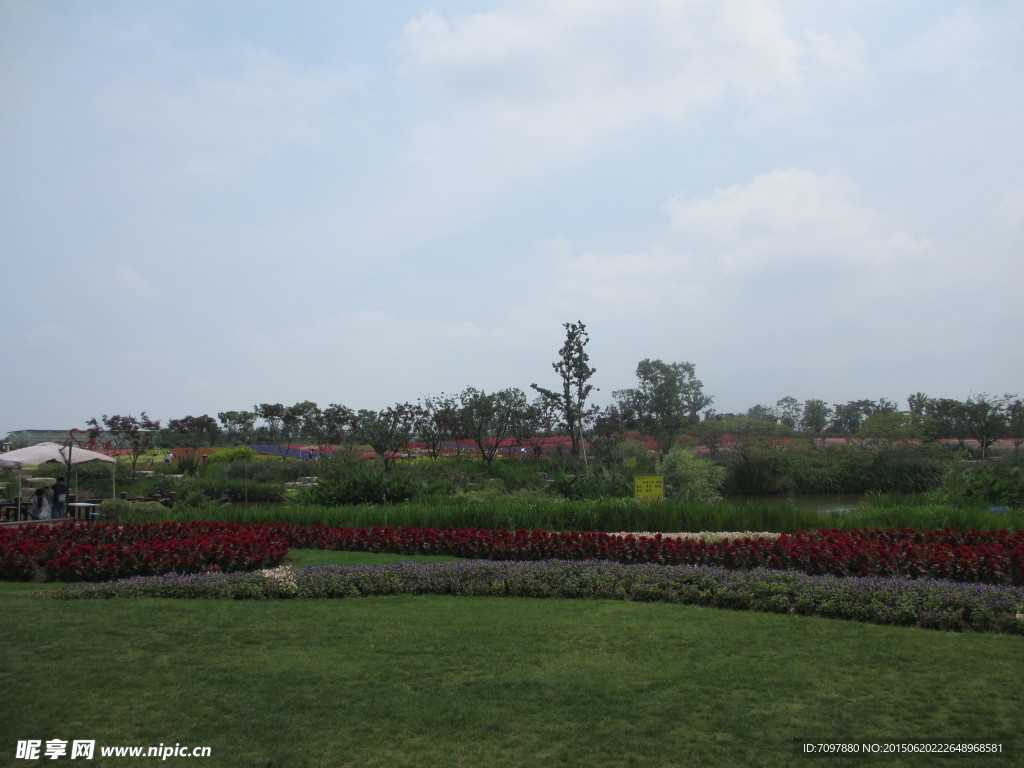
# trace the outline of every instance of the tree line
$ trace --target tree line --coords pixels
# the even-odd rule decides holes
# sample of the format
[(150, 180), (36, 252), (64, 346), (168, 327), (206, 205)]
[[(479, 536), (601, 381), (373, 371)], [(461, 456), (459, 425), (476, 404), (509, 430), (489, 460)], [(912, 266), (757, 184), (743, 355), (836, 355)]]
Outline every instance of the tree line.
[(264, 442), (282, 447), (299, 442), (322, 446), (350, 444), (368, 444), (387, 464), (411, 442), (424, 444), (428, 453), (437, 458), (446, 442), (471, 441), (485, 462), (491, 463), (503, 442), (510, 438), (525, 454), (539, 454), (546, 437), (566, 436), (571, 457), (586, 456), (588, 444), (598, 453), (631, 432), (651, 437), (662, 457), (686, 436), (713, 449), (729, 433), (799, 434), (815, 437), (835, 435), (881, 442), (949, 439), (977, 441), (982, 457), (997, 438), (1011, 438), (1017, 450), (1024, 439), (1024, 402), (1015, 395), (973, 395), (965, 401), (930, 397), (920, 392), (909, 395), (905, 412), (891, 400), (859, 400), (829, 405), (824, 400), (783, 397), (772, 406), (754, 405), (744, 414), (715, 412), (692, 363), (644, 359), (636, 366), (636, 386), (612, 392), (613, 402), (603, 408), (588, 402), (595, 389), (590, 382), (596, 370), (589, 364), (587, 327), (581, 322), (565, 323), (566, 338), (552, 367), (560, 381), (552, 388), (531, 384), (535, 397), (515, 387), (489, 392), (469, 386), (456, 394), (431, 395), (370, 411), (333, 403), (321, 409), (315, 402), (255, 404), (252, 409), (170, 419), (165, 426), (145, 415), (106, 415), (88, 422), (94, 433), (104, 430), (132, 453), (133, 468), (142, 453), (160, 446), (240, 445)]

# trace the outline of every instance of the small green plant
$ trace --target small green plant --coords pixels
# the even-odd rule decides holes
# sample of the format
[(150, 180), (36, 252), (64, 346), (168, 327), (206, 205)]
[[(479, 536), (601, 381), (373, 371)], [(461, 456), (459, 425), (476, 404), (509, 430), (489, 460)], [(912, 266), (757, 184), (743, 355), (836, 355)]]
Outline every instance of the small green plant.
[(606, 467), (599, 467), (586, 474), (572, 474), (556, 469), (552, 472), (551, 491), (571, 500), (624, 498), (630, 495), (632, 490), (628, 479), (624, 474), (618, 473)]
[(679, 446), (674, 448), (657, 463), (657, 473), (664, 475), (667, 498), (680, 501), (704, 503), (713, 503), (721, 500), (720, 490), (726, 480), (726, 470), (710, 460), (698, 457), (687, 447)]
[(163, 520), (170, 510), (159, 502), (148, 501), (144, 502), (135, 502), (119, 499), (109, 499), (102, 502), (99, 509), (100, 519), (105, 522), (151, 522)]
[(323, 478), (313, 487), (300, 490), (295, 499), (296, 503), (327, 506), (369, 504), (392, 504), (408, 501), (418, 496), (446, 492), (446, 488), (413, 478), (407, 475), (393, 472), (376, 472), (368, 470), (345, 475), (337, 475)]
[(178, 468), (179, 472), (185, 475), (191, 476), (195, 475), (201, 463), (194, 457), (182, 457), (178, 462)]
[(281, 502), (286, 498), (283, 483), (270, 481), (249, 480), (223, 477), (211, 477), (205, 476), (195, 479), (194, 488), (203, 494), (206, 499), (225, 501), (231, 503), (256, 502), (266, 503)]
[(176, 499), (174, 506), (193, 511), (200, 511), (209, 510), (213, 505), (200, 488), (196, 487), (191, 487), (182, 498)]
[(941, 490), (936, 494), (942, 502), (961, 505), (978, 505), (1004, 507), (1024, 507), (1024, 460), (1006, 460), (970, 464), (960, 463), (951, 468), (946, 475)]

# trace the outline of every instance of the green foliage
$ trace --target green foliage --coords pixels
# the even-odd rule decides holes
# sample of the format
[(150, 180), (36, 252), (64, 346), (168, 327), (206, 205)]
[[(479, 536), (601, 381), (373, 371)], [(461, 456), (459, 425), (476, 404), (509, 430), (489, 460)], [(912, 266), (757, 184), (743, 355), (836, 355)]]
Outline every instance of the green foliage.
[(824, 400), (816, 399), (808, 399), (803, 406), (803, 410), (799, 426), (801, 431), (816, 435), (822, 433), (832, 417), (832, 408), (827, 405)]
[(301, 477), (310, 475), (319, 470), (316, 462), (302, 462), (294, 461), (282, 462), (270, 457), (266, 457), (260, 460), (250, 462), (246, 460), (217, 463), (203, 468), (201, 475), (205, 478), (220, 478), (278, 483), (292, 482)]
[(192, 489), (200, 491), (205, 499), (225, 501), (231, 503), (256, 502), (265, 503), (282, 502), (285, 498), (283, 483), (222, 477), (199, 477), (193, 482)]
[(858, 430), (857, 435), (859, 439), (871, 441), (881, 445), (885, 445), (902, 441), (918, 441), (924, 436), (924, 420), (922, 416), (913, 413), (893, 411), (873, 413), (864, 420)]
[(193, 456), (182, 456), (177, 463), (177, 468), (180, 473), (189, 476), (194, 476), (199, 470), (202, 462)]
[(1024, 528), (1024, 506), (999, 515), (983, 507), (959, 507), (924, 498), (917, 499), (874, 497), (872, 502), (859, 509), (826, 513), (794, 505), (751, 501), (741, 505), (725, 503), (690, 503), (668, 500), (662, 503), (642, 503), (630, 498), (570, 500), (549, 493), (502, 492), (496, 483), (482, 488), (449, 496), (426, 496), (400, 504), (366, 504), (351, 506), (329, 506), (314, 504), (264, 505), (223, 505), (207, 510), (193, 510), (177, 506), (163, 510), (164, 520), (215, 520), (245, 523), (284, 522), (289, 524), (364, 527), (379, 525), (443, 528), (449, 526), (459, 527), (629, 532), (788, 531), (839, 528), (905, 527), (921, 530), (940, 529), (944, 527), (1018, 530)]
[(732, 451), (724, 455), (721, 460), (728, 471), (723, 489), (730, 494), (749, 495), (780, 493), (786, 490), (781, 480), (788, 457), (780, 450), (767, 448), (763, 449), (747, 448)]
[(945, 476), (942, 487), (936, 495), (942, 501), (950, 504), (970, 506), (975, 505), (1006, 507), (1024, 507), (1024, 459), (1006, 460), (970, 463), (962, 462), (953, 466)]
[(142, 502), (135, 502), (119, 499), (109, 499), (103, 501), (100, 506), (99, 513), (104, 522), (118, 521), (122, 523), (129, 522), (154, 522), (164, 519), (170, 511), (162, 503), (150, 501)]
[(118, 490), (124, 492), (130, 497), (150, 497), (155, 496), (168, 497), (171, 493), (180, 494), (184, 488), (186, 482), (181, 478), (161, 473), (150, 476), (138, 477), (133, 481), (118, 484)]
[(628, 460), (636, 461), (636, 467), (638, 471), (648, 464), (653, 465), (655, 459), (652, 455), (651, 451), (647, 445), (639, 441), (626, 439), (617, 444), (612, 451), (612, 456), (616, 462), (621, 464)]
[[(538, 470), (538, 463), (527, 460), (500, 460), (484, 466), (488, 478), (500, 480), (506, 490), (510, 492), (520, 490), (535, 490), (543, 487), (546, 480)], [(476, 466), (480, 466), (480, 462), (475, 462)]]
[[(144, 410), (139, 417), (124, 415), (102, 416), (105, 429), (112, 434), (119, 446), (130, 448), (133, 477), (136, 470), (139, 458), (147, 451), (154, 448), (156, 437), (160, 430), (160, 422), (151, 420)], [(92, 419), (89, 423), (98, 431), (99, 427), (96, 419)]]
[(183, 497), (176, 498), (175, 503), (175, 507), (200, 512), (212, 512), (212, 503), (200, 487), (193, 487), (185, 493)]
[(682, 429), (698, 422), (700, 412), (712, 403), (712, 398), (704, 395), (702, 382), (695, 377), (695, 367), (691, 362), (667, 363), (660, 360), (643, 359), (635, 369), (639, 384), (636, 388), (614, 392), (614, 396), (627, 424), (653, 436), (662, 454), (666, 454), (676, 442)]
[(360, 409), (353, 419), (353, 423), (357, 439), (372, 446), (374, 450), (386, 466), (393, 463), (395, 456), (404, 453), (411, 438), (418, 414), (417, 406), (407, 403), (400, 403), (380, 411)]
[(458, 413), (461, 428), (465, 435), (472, 439), (482, 459), (489, 464), (493, 461), (502, 442), (512, 431), (517, 421), (521, 420), (527, 405), (525, 394), (517, 388), (510, 388), (489, 394), (468, 386), (459, 396), (460, 407)]
[(752, 494), (781, 493), (796, 494), (885, 492), (890, 493), (920, 493), (939, 487), (950, 460), (941, 448), (914, 446), (906, 450), (899, 447), (870, 449), (859, 446), (834, 446), (820, 448), (789, 445), (784, 449), (768, 447), (746, 447), (722, 454), (720, 460), (728, 470), (724, 491), (731, 494)]
[(563, 323), (566, 333), (566, 340), (559, 352), (560, 360), (552, 365), (562, 382), (561, 391), (546, 389), (535, 384), (531, 384), (552, 410), (562, 415), (562, 424), (570, 436), (573, 456), (579, 456), (582, 440), (583, 424), (589, 414), (587, 400), (594, 387), (589, 381), (596, 371), (589, 363), (589, 356), (585, 349), (590, 340), (584, 323), (580, 321), (576, 323)]
[(323, 478), (313, 487), (300, 490), (296, 498), (295, 503), (331, 506), (341, 506), (365, 504), (393, 504), (408, 501), (420, 495), (443, 492), (440, 487), (423, 480), (417, 480), (407, 473), (364, 471), (342, 475), (335, 475)]
[(725, 481), (727, 473), (724, 467), (717, 465), (711, 460), (698, 457), (687, 447), (676, 447), (658, 461), (656, 473), (664, 475), (666, 498), (688, 502), (711, 503), (721, 500), (720, 491)]
[(574, 500), (624, 498), (632, 495), (631, 477), (603, 466), (584, 474), (572, 474), (556, 469), (551, 473), (552, 481), (549, 487), (551, 491), (565, 498)]
[(260, 456), (257, 452), (246, 446), (239, 446), (223, 450), (219, 450), (209, 455), (207, 462), (210, 465), (216, 465), (228, 463), (243, 462), (256, 462)]

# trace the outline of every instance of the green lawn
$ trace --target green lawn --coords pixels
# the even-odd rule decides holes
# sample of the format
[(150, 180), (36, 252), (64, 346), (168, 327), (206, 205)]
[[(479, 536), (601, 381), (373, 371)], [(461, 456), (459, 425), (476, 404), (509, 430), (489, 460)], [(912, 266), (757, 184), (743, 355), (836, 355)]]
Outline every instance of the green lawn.
[[(601, 601), (404, 597), (251, 602), (162, 600), (34, 601), (27, 594), (52, 585), (0, 584), (0, 607), (5, 627), (0, 648), (0, 765), (33, 765), (13, 758), (18, 739), (95, 739), (99, 745), (208, 744), (214, 751), (210, 760), (167, 759), (166, 763), (214, 766), (652, 766), (1007, 765), (1024, 763), (1024, 741), (1008, 759), (798, 758), (795, 741), (1004, 741), (1024, 726), (1024, 637), (960, 634), (867, 625), (807, 617), (744, 613), (675, 605)], [(299, 552), (295, 561), (382, 562), (381, 555)], [(97, 758), (85, 765), (127, 765), (131, 758)]]

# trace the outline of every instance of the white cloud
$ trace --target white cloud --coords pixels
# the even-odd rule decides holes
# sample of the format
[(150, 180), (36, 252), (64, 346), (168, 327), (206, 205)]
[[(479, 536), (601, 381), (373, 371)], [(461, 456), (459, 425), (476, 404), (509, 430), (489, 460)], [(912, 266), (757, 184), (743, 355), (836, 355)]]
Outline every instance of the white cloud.
[(605, 102), (592, 108), (615, 120), (624, 105), (632, 107), (623, 119), (641, 119), (653, 115), (678, 118), (694, 107), (731, 89), (750, 94), (769, 92), (796, 82), (800, 47), (786, 32), (784, 18), (773, 6), (759, 0), (668, 2), (656, 0), (591, 2), (512, 2), (502, 11), (470, 16), (452, 24), (435, 13), (427, 13), (407, 25), (403, 38), (412, 61), (432, 75), (446, 92), (486, 105), (503, 101), (530, 111), (546, 104), (568, 113), (588, 102)]
[(404, 400), (415, 400), (418, 395), (457, 391), (468, 385), (489, 389), (527, 385), (521, 372), (536, 369), (523, 364), (524, 356), (531, 354), (533, 345), (517, 331), (515, 318), (493, 315), (483, 318), (484, 322), (429, 316), (412, 317), (402, 311), (327, 311), (313, 316), (291, 316), (284, 323), (236, 332), (233, 337), (241, 350), (231, 371), (241, 390), (252, 391), (251, 397), (270, 397), (269, 391), (277, 401), (309, 399), (319, 403), (338, 402), (357, 408), (380, 408)]
[(784, 17), (770, 4), (757, 0), (667, 2), (660, 0), (553, 3), (524, 0), (508, 3), (503, 10), (451, 21), (431, 11), (407, 24), (401, 41), (408, 60), (407, 76), (434, 89), (436, 107), (448, 110), (448, 118), (426, 120), (412, 131), (410, 155), (436, 163), (446, 152), (449, 166), (466, 169), (470, 177), (501, 183), (530, 176), (575, 160), (625, 129), (652, 121), (678, 123), (731, 97), (758, 98), (798, 85), (801, 47), (787, 32)]
[(559, 257), (552, 266), (552, 287), (536, 304), (558, 304), (568, 315), (598, 318), (604, 334), (614, 334), (619, 327), (633, 330), (615, 345), (611, 367), (622, 373), (646, 355), (696, 362), (727, 400), (751, 386), (752, 370), (782, 389), (775, 397), (790, 392), (801, 397), (842, 397), (855, 361), (911, 365), (915, 355), (933, 356), (967, 339), (947, 334), (957, 314), (955, 308), (944, 317), (936, 312), (936, 302), (954, 295), (956, 274), (940, 268), (942, 255), (927, 237), (900, 226), (869, 205), (855, 183), (839, 176), (791, 168), (776, 170), (702, 196), (674, 196), (664, 207), (669, 219), (662, 241), (641, 250), (625, 253), (587, 253)]
[(659, 243), (647, 250), (629, 253), (586, 253), (554, 262), (551, 271), (552, 288), (544, 301), (561, 306), (570, 315), (598, 313), (605, 317), (637, 319), (641, 317), (664, 316), (666, 310), (691, 312), (708, 307), (708, 274), (702, 270), (694, 255), (669, 249)]
[[(48, 359), (52, 359), (54, 355), (62, 355), (59, 351), (63, 349), (73, 350), (80, 344), (80, 337), (76, 328), (65, 323), (50, 321), (44, 321), (26, 327), (18, 340), (18, 344), (22, 349), (23, 354), (38, 354)], [(50, 313), (50, 306), (41, 300), (37, 317), (41, 319), (46, 318)], [(29, 363), (28, 368), (33, 369), (33, 365)]]
[[(916, 389), (955, 396), (1014, 388), (1022, 373), (1014, 332), (1024, 324), (1019, 296), (1024, 205), (1019, 137), (1022, 85), (1020, 3), (821, 3), (787, 0), (493, 0), (426, 7), (397, 3), (264, 5), (244, 14), (221, 13), (205, 4), (23, 4), (0, 25), (1, 91), (13, 109), (2, 125), (0, 226), (9, 252), (6, 357), (21, 360), (66, 344), (69, 359), (89, 362), (86, 377), (11, 380), (9, 427), (73, 421), (100, 413), (147, 411), (162, 418), (305, 399), (372, 408), (442, 390), (547, 383), (566, 321), (586, 321), (602, 394), (631, 383), (637, 359), (691, 360), (723, 410), (793, 397), (901, 397)], [(37, 309), (39, 292), (72, 299), (86, 320), (117, 328), (93, 332)], [(159, 374), (141, 389), (135, 371)]]
[(858, 82), (867, 72), (865, 42), (862, 36), (851, 31), (842, 36), (808, 28), (801, 31), (800, 37), (806, 61), (813, 64), (813, 78), (832, 87), (853, 85)]
[(993, 215), (996, 222), (1013, 232), (1019, 232), (1024, 234), (1024, 188), (1017, 188), (1006, 193), (998, 205)]
[(145, 296), (150, 295), (155, 291), (151, 282), (136, 269), (127, 265), (118, 265), (113, 271), (113, 279), (109, 289), (110, 293), (115, 296), (124, 294)]
[(166, 168), (189, 175), (218, 177), (239, 172), (252, 162), (273, 159), (283, 149), (326, 141), (324, 131), (350, 94), (352, 81), (343, 71), (297, 65), (271, 51), (246, 45), (234, 48), (223, 61), (209, 61), (166, 49), (155, 52), (158, 65), (141, 76), (133, 72), (120, 73), (104, 86), (97, 101), (111, 129), (131, 139), (129, 146), (140, 146), (152, 160), (163, 159)]
[(855, 185), (848, 180), (834, 175), (816, 173), (800, 168), (774, 170), (754, 178), (749, 182), (715, 190), (711, 195), (691, 199), (677, 195), (665, 206), (671, 217), (670, 228), (677, 240), (701, 251), (707, 258), (716, 260), (725, 273), (739, 275), (801, 262), (854, 262), (862, 266), (886, 257), (892, 250), (882, 246), (881, 218), (861, 202)]
[(901, 228), (865, 203), (857, 186), (847, 178), (796, 168), (775, 170), (697, 198), (677, 194), (663, 207), (669, 218), (663, 239), (637, 252), (587, 252), (574, 256), (566, 239), (554, 239), (543, 246), (549, 260), (552, 288), (539, 303), (554, 302), (571, 305), (570, 313), (591, 308), (617, 316), (687, 314), (692, 317), (719, 306), (724, 299), (760, 304), (776, 300), (762, 289), (787, 284), (800, 289), (810, 302), (827, 301), (835, 313), (851, 302), (859, 306), (863, 300), (860, 289), (868, 289), (878, 298), (889, 289), (902, 290), (902, 281), (912, 279), (938, 255), (928, 237)]
[(959, 8), (936, 20), (910, 41), (900, 52), (900, 58), (903, 65), (911, 69), (958, 79), (976, 75), (981, 71), (988, 69), (995, 63), (995, 57), (987, 48), (990, 43), (984, 27), (984, 23), (975, 10), (970, 8)]

